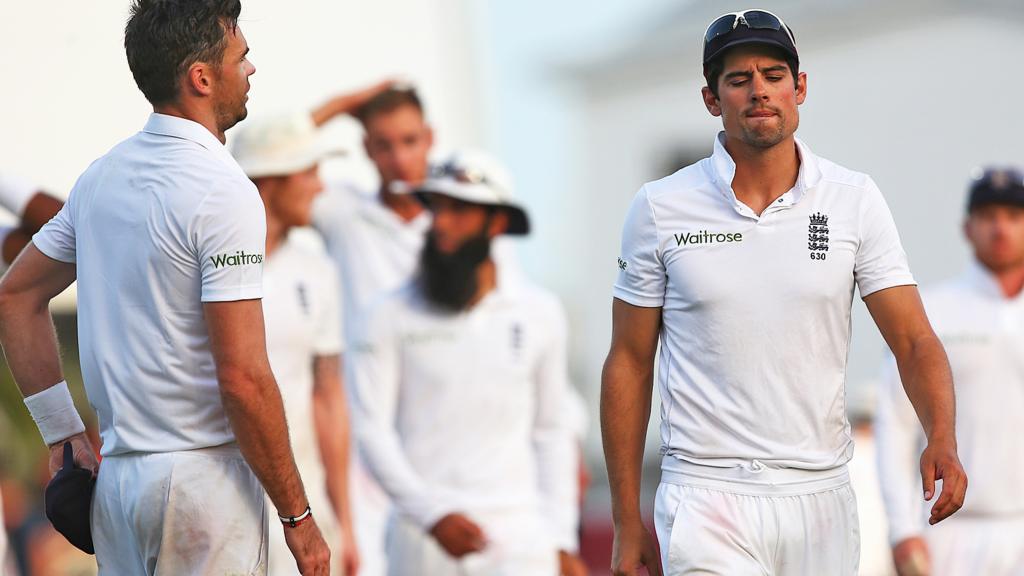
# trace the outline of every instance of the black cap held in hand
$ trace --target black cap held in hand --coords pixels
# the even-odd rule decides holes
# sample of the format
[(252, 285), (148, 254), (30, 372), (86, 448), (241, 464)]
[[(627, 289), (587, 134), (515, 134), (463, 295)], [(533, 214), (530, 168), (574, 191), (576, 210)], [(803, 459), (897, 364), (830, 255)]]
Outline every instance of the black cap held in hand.
[(87, 553), (95, 554), (90, 525), (92, 499), (96, 481), (91, 471), (74, 465), (73, 449), (70, 441), (64, 443), (63, 466), (48, 484), (45, 491), (45, 508), (47, 517), (55, 529), (60, 533), (74, 546)]

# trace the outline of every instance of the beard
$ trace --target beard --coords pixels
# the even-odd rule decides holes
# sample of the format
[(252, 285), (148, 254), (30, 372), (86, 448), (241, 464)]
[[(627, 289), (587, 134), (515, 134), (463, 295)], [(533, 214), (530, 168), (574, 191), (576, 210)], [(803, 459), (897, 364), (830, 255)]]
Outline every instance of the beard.
[(484, 233), (469, 239), (453, 253), (445, 254), (438, 250), (433, 234), (428, 234), (425, 245), (421, 253), (418, 283), (423, 295), (428, 302), (441, 309), (450, 312), (457, 312), (465, 310), (476, 294), (478, 289), (477, 269), (490, 255), (490, 240)]

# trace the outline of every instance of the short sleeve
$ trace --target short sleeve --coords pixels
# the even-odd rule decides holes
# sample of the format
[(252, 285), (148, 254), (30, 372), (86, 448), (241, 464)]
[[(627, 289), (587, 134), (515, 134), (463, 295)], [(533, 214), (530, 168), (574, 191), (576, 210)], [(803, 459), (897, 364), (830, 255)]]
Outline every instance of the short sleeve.
[(39, 191), (39, 187), (26, 180), (10, 175), (0, 174), (0, 206), (7, 210), (19, 218), (22, 216), (27, 205), (34, 195)]
[(906, 254), (901, 244), (893, 217), (880, 191), (873, 181), (869, 181), (861, 203), (860, 216), (860, 238), (855, 260), (854, 275), (862, 298), (883, 289), (904, 285), (917, 285), (910, 271)]
[(73, 215), (73, 209), (75, 194), (73, 191), (68, 200), (56, 215), (31, 237), (33, 244), (44, 254), (52, 259), (67, 263), (76, 263), (76, 233)]
[(666, 281), (666, 273), (660, 254), (658, 232), (652, 207), (645, 186), (637, 193), (627, 215), (622, 234), (620, 255), (618, 261), (619, 273), (614, 286), (613, 295), (617, 298), (635, 306), (648, 307), (660, 307), (664, 305)]
[(193, 222), (192, 237), (200, 263), (201, 279), (201, 301), (206, 302), (230, 301), (262, 298), (262, 270), (265, 250), (266, 228), (264, 207), (256, 189), (251, 183), (230, 181), (221, 189), (213, 191), (205, 197), (198, 208)]
[(316, 332), (315, 353), (320, 356), (338, 354), (343, 351), (342, 322), (340, 300), (340, 285), (336, 267), (333, 262), (324, 257), (321, 274), (322, 280), (320, 285), (321, 291), (322, 305), (321, 312), (317, 321)]

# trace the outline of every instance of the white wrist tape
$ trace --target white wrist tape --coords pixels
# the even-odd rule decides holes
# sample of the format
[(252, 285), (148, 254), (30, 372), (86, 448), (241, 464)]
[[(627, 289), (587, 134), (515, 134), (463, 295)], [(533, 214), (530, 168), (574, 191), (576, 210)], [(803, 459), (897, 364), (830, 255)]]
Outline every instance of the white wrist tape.
[(46, 444), (53, 445), (74, 435), (85, 431), (85, 426), (78, 413), (65, 380), (40, 392), (25, 398), (24, 401)]
[(10, 175), (0, 174), (0, 206), (9, 211), (20, 219), (26, 206), (38, 190), (37, 186), (26, 180)]

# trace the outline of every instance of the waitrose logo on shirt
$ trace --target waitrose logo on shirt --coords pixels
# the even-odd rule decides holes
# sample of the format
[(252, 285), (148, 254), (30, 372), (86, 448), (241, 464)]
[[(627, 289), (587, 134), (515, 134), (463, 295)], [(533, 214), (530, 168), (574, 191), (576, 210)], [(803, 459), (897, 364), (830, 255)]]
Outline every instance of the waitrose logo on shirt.
[(224, 266), (242, 266), (254, 264), (262, 264), (264, 255), (256, 253), (247, 253), (241, 250), (233, 254), (222, 254), (209, 257), (211, 261), (217, 269)]
[(704, 230), (694, 233), (676, 233), (674, 236), (678, 246), (695, 245), (701, 245), (719, 243), (727, 243), (740, 242), (744, 239), (742, 233), (717, 233)]

